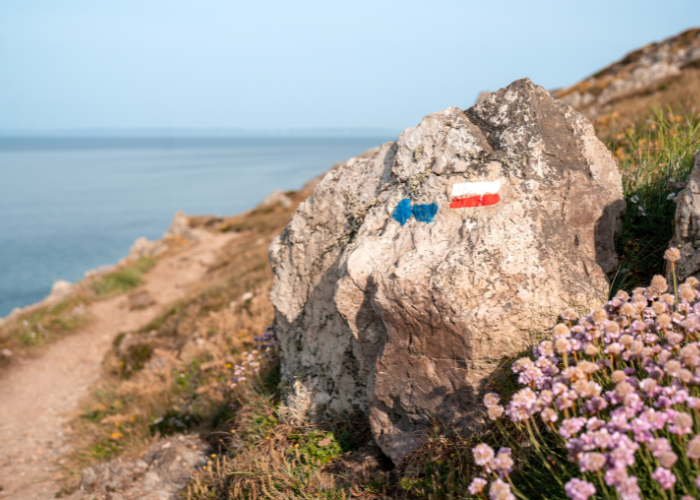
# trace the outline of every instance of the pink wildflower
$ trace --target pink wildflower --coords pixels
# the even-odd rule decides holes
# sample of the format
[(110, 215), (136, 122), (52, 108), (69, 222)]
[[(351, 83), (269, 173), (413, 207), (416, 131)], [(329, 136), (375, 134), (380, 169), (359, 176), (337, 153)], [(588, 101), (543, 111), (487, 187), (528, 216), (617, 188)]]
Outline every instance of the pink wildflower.
[(579, 461), (579, 466), (582, 472), (596, 472), (600, 470), (604, 467), (606, 462), (606, 458), (604, 454), (596, 452), (592, 452), (590, 453), (585, 453), (581, 454)]
[(492, 406), (496, 405), (499, 403), (500, 399), (499, 395), (495, 393), (487, 393), (484, 397), (484, 405), (488, 408)]
[(617, 491), (620, 496), (621, 500), (640, 500), (640, 494), (641, 492), (639, 487), (637, 478), (633, 476), (629, 476), (621, 481), (616, 487)]
[(491, 463), (491, 467), (496, 470), (502, 472), (509, 475), (512, 470), (514, 463), (511, 457), (511, 452), (510, 448), (501, 448), (495, 458)]
[(657, 481), (662, 488), (667, 490), (673, 488), (676, 482), (676, 476), (668, 470), (662, 467), (657, 467), (652, 475), (652, 478)]
[(580, 431), (586, 423), (586, 419), (579, 417), (577, 418), (571, 418), (563, 420), (560, 427), (559, 432), (565, 439), (569, 439)]
[(565, 484), (565, 490), (568, 497), (572, 500), (586, 500), (597, 492), (593, 484), (587, 482), (577, 478), (574, 478)]
[(471, 483), (468, 490), (471, 495), (476, 495), (482, 492), (484, 488), (487, 484), (487, 482), (484, 478), (476, 477)]
[(481, 443), (472, 450), (476, 464), (480, 466), (485, 466), (491, 462), (494, 458), (495, 454), (492, 448), (488, 445), (484, 443)]
[(490, 486), (489, 492), (489, 496), (491, 500), (515, 500), (515, 497), (511, 491), (510, 485), (499, 478), (492, 482)]

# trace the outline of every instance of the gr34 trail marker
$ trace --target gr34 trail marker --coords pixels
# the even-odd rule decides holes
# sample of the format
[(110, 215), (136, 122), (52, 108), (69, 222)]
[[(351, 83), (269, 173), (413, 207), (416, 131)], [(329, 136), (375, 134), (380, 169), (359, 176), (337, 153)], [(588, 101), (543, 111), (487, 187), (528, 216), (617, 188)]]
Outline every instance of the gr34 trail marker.
[(500, 202), (500, 197), (498, 193), (501, 186), (501, 182), (498, 180), (489, 182), (485, 181), (457, 183), (452, 186), (452, 199), (450, 204), (450, 208), (473, 208), (494, 205)]

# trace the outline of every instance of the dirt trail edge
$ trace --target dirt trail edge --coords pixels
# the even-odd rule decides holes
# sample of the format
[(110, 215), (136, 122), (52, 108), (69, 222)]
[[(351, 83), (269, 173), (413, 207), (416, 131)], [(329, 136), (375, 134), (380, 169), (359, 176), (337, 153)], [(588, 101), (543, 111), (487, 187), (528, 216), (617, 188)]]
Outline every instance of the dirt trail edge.
[(62, 456), (70, 449), (67, 424), (71, 414), (79, 409), (78, 405), (98, 379), (101, 372), (101, 363), (113, 340), (121, 332), (138, 329), (154, 319), (166, 305), (184, 296), (204, 275), (209, 265), (215, 262), (219, 250), (235, 236), (209, 234), (202, 241), (175, 255), (164, 258), (148, 273), (146, 282), (140, 289), (148, 291), (157, 303), (146, 309), (130, 311), (126, 304), (126, 296), (120, 296), (92, 304), (90, 310), (93, 320), (86, 328), (53, 344), (40, 357), (20, 362), (0, 377), (0, 499), (19, 499), (28, 500), (53, 498), (58, 488), (56, 481)]

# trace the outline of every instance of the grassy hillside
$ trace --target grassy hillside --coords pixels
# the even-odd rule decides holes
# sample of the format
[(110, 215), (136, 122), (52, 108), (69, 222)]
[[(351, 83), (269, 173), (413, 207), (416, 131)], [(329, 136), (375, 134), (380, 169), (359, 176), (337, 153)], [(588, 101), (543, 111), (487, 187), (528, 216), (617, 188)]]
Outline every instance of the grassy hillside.
[(42, 352), (46, 346), (66, 335), (76, 332), (92, 320), (86, 306), (92, 303), (132, 291), (142, 283), (146, 274), (155, 264), (154, 257), (144, 257), (124, 264), (101, 276), (94, 276), (77, 283), (70, 295), (59, 301), (52, 301), (28, 307), (18, 315), (0, 324), (0, 369), (7, 368), (16, 357), (34, 356)]
[[(83, 405), (82, 415), (72, 423), (74, 450), (65, 469), (65, 493), (77, 487), (80, 471), (85, 467), (120, 456), (132, 456), (144, 451), (158, 436), (184, 432), (198, 432), (209, 438), (216, 447), (230, 429), (229, 421), (240, 412), (239, 392), (231, 389), (232, 377), (245, 377), (274, 387), (274, 368), (271, 372), (259, 342), (255, 340), (273, 320), (273, 310), (268, 297), (272, 284), (272, 274), (268, 263), (267, 250), (272, 238), (282, 231), (298, 203), (310, 195), (311, 186), (299, 192), (288, 193), (294, 204), (287, 210), (278, 205), (254, 210), (240, 216), (223, 219), (190, 218), (191, 225), (215, 232), (233, 232), (236, 236), (224, 250), (221, 258), (211, 268), (197, 290), (168, 309), (160, 316), (140, 330), (119, 335), (104, 362), (104, 374), (96, 390)], [(126, 279), (104, 281), (107, 296), (116, 292)], [(256, 370), (256, 363), (263, 363), (267, 367)]]
[[(435, 499), (471, 497), (468, 489), (476, 470), (472, 450), (478, 442), (489, 442), (495, 447), (510, 445), (519, 470), (512, 478), (526, 498), (566, 498), (563, 488), (536, 456), (524, 429), (505, 423), (482, 436), (466, 439), (437, 422), (424, 438), (424, 444), (396, 468), (391, 468), (372, 443), (365, 421), (339, 420), (301, 428), (290, 427), (278, 413), (278, 402), (273, 387), (262, 382), (251, 384), (237, 404), (239, 408), (232, 422), (233, 432), (226, 441), (229, 452), (212, 460), (211, 466), (199, 472), (189, 487), (187, 499), (226, 498), (345, 498), (350, 496)], [(658, 108), (632, 124), (617, 130), (606, 128), (601, 137), (619, 162), (628, 208), (618, 246), (621, 264), (613, 277), (613, 296), (618, 289), (632, 289), (649, 283), (654, 275), (663, 272), (663, 254), (672, 235), (675, 209), (674, 195), (681, 190), (692, 167), (692, 156), (700, 141), (700, 121), (697, 115)], [(493, 388), (502, 395), (513, 394), (518, 384), (509, 369), (512, 360), (503, 360), (503, 373)], [(274, 373), (275, 365), (268, 369)]]
[[(158, 436), (181, 432), (200, 433), (218, 449), (208, 465), (196, 474), (185, 495), (190, 499), (229, 498), (334, 498), (387, 496), (394, 498), (446, 498), (469, 497), (468, 487), (477, 469), (471, 452), (480, 437), (466, 439), (437, 422), (424, 437), (424, 445), (394, 469), (373, 442), (365, 419), (348, 417), (301, 427), (290, 426), (279, 411), (278, 362), (274, 355), (274, 338), (262, 336), (274, 313), (268, 297), (273, 280), (267, 259), (267, 248), (272, 238), (284, 228), (297, 204), (310, 194), (310, 188), (289, 194), (295, 204), (287, 211), (278, 205), (221, 221), (201, 219), (199, 225), (213, 231), (231, 231), (238, 234), (197, 292), (174, 306), (143, 330), (119, 336), (105, 362), (105, 374), (96, 392), (84, 403), (82, 415), (75, 420), (73, 436), (78, 445), (66, 468), (66, 492), (75, 487), (81, 468), (122, 455), (133, 456), (145, 450)], [(618, 248), (621, 263), (613, 278), (613, 291), (645, 285), (663, 269), (662, 255), (673, 232), (674, 196), (682, 189), (692, 166), (692, 155), (700, 141), (700, 121), (695, 114), (667, 107), (646, 114), (630, 125), (600, 129), (601, 138), (619, 161), (628, 207)], [(528, 435), (516, 426), (505, 424), (487, 434), (486, 442), (502, 446), (506, 440), (520, 469), (513, 477), (519, 489), (531, 498), (539, 498), (547, 490), (550, 498), (564, 498), (563, 491), (550, 472), (535, 459)], [(494, 388), (505, 397), (515, 391), (518, 384), (508, 369), (510, 360), (504, 360), (504, 369)]]

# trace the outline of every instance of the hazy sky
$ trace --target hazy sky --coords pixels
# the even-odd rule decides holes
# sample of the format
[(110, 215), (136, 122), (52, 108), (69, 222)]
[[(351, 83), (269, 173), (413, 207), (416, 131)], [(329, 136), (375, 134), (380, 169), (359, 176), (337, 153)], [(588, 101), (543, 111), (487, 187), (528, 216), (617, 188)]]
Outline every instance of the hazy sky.
[(353, 1), (94, 0), (0, 0), (0, 130), (169, 127), (204, 128), (254, 128), (366, 127), (400, 129), (414, 125), (426, 114), (451, 106), (470, 107), (481, 90), (494, 90), (525, 76), (548, 89), (571, 84), (636, 48), (700, 24), (700, 0), (598, 0), (578, 1), (498, 0), (460, 1)]

